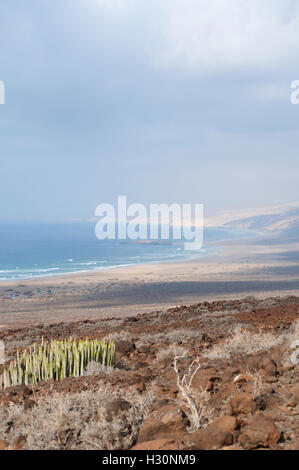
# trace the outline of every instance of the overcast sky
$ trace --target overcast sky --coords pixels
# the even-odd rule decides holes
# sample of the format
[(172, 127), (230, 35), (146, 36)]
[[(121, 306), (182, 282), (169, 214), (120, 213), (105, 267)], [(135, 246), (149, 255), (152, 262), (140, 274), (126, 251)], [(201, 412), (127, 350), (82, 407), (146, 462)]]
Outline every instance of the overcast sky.
[(15, 0), (0, 0), (0, 79), (6, 84), (6, 105), (0, 105), (0, 220), (25, 220), (86, 219), (93, 217), (96, 206), (102, 202), (115, 203), (117, 195), (127, 195), (129, 202), (203, 203), (207, 210), (249, 207), (298, 201), (299, 160), (298, 155), (299, 106), (290, 104), (291, 82), (299, 78), (299, 1), (294, 0)]

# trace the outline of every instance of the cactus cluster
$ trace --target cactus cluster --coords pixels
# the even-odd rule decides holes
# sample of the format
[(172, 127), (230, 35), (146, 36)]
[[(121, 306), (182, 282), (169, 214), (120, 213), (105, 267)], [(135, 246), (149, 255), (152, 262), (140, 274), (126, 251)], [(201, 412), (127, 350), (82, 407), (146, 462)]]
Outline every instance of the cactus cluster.
[(34, 344), (30, 349), (25, 351), (21, 355), (18, 350), (16, 360), (11, 361), (9, 365), (0, 376), (0, 389), (22, 384), (29, 385), (29, 384), (36, 385), (39, 381), (53, 379), (59, 381), (67, 377), (78, 377), (82, 375), (88, 363), (92, 361), (101, 363), (104, 366), (113, 366), (115, 354), (115, 343), (97, 339), (93, 340), (77, 340), (71, 338), (62, 340), (43, 341), (40, 345)]

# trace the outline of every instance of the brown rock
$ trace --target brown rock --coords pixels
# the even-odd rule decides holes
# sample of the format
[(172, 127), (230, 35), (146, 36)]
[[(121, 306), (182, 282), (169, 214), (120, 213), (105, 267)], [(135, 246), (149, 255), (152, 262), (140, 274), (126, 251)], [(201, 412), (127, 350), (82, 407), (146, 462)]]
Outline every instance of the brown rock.
[(286, 450), (294, 450), (298, 451), (299, 449), (299, 439), (296, 439), (295, 441), (288, 445), (285, 449)]
[(251, 376), (244, 374), (240, 374), (238, 375), (234, 378), (233, 382), (238, 384), (242, 383), (246, 383), (251, 381), (253, 380)]
[(26, 443), (26, 438), (24, 436), (20, 435), (14, 440), (13, 445), (13, 450), (22, 450), (24, 447)]
[(0, 400), (0, 404), (1, 404), (6, 406), (10, 404), (10, 400), (6, 397), (2, 397)]
[(222, 381), (221, 377), (216, 375), (215, 373), (215, 369), (210, 369), (208, 370), (199, 370), (195, 376), (194, 377), (192, 383), (192, 388), (193, 388), (199, 391), (204, 390), (208, 391), (212, 391), (214, 387), (214, 383), (218, 381)]
[(269, 376), (265, 378), (266, 383), (270, 384), (278, 382), (278, 378), (277, 378), (273, 376)]
[(154, 402), (150, 411), (150, 413), (157, 411), (164, 406), (169, 404), (169, 400), (166, 398), (161, 398), (163, 399), (159, 399)]
[(225, 431), (216, 427), (208, 426), (207, 428), (201, 429), (191, 434), (189, 440), (191, 448), (195, 450), (213, 450), (220, 449), (225, 446), (230, 446), (233, 442), (233, 436), (231, 432)]
[(262, 397), (259, 397), (263, 400), (265, 409), (269, 410), (274, 409), (272, 408), (278, 409), (281, 404), (281, 399), (276, 395), (271, 393), (267, 395), (263, 395)]
[(234, 416), (238, 416), (240, 415), (252, 413), (254, 410), (254, 398), (251, 394), (241, 392), (232, 397), (230, 401), (231, 413)]
[(98, 418), (99, 422), (103, 417), (109, 422), (112, 422), (115, 418), (119, 418), (123, 416), (124, 416), (125, 412), (129, 410), (132, 406), (132, 404), (127, 401), (123, 399), (119, 398), (114, 400), (108, 404), (105, 408), (99, 408), (98, 413)]
[(31, 390), (28, 386), (22, 385), (21, 384), (19, 391), (24, 397), (32, 395), (32, 388)]
[(223, 431), (230, 432), (234, 432), (238, 427), (238, 422), (236, 418), (232, 416), (223, 416), (213, 421), (209, 426), (209, 428), (217, 428)]
[(269, 356), (264, 356), (261, 360), (259, 364), (259, 369), (262, 369), (265, 375), (271, 377), (276, 377), (277, 375), (277, 365), (273, 359)]
[(261, 447), (268, 448), (274, 445), (278, 442), (280, 438), (280, 434), (274, 422), (268, 417), (267, 418), (262, 415), (257, 415), (252, 417), (248, 423), (243, 429), (239, 440), (244, 449), (248, 450), (251, 449), (255, 449)]
[(0, 440), (0, 451), (2, 450), (6, 450), (8, 448), (9, 444), (5, 441), (1, 439)]
[(177, 382), (176, 374), (174, 370), (172, 368), (171, 370), (167, 370), (164, 375), (164, 379), (166, 383), (170, 385), (171, 384), (176, 384)]
[(179, 439), (170, 439), (164, 438), (166, 439), (158, 439), (150, 441), (142, 442), (134, 446), (131, 450), (181, 450), (186, 449), (186, 447), (183, 441)]
[(290, 388), (288, 396), (289, 399), (288, 406), (296, 407), (299, 403), (299, 384), (296, 384)]
[(145, 368), (149, 366), (150, 365), (146, 362), (139, 361), (135, 363), (134, 367), (136, 370), (139, 369)]
[(145, 422), (140, 430), (138, 437), (138, 443), (143, 442), (154, 440), (158, 438), (170, 438), (168, 437), (179, 433), (186, 432), (187, 427), (189, 423), (187, 417), (181, 408), (173, 405), (166, 405), (161, 408), (152, 414)]
[(24, 411), (30, 410), (34, 405), (35, 407), (35, 402), (32, 400), (28, 398), (26, 398), (24, 402)]
[(135, 350), (135, 345), (133, 342), (129, 341), (116, 341), (115, 344), (116, 353), (122, 355), (127, 355)]

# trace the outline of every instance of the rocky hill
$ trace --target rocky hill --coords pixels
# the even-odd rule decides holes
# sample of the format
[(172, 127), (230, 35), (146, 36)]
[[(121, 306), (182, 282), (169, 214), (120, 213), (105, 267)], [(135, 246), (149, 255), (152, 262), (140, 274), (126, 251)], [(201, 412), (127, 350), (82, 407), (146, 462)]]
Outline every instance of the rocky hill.
[(23, 329), (9, 330), (0, 334), (6, 346), (7, 361), (15, 356), (16, 352), (44, 339), (70, 337), (85, 338), (106, 337), (116, 341), (116, 364), (114, 369), (107, 370), (94, 363), (86, 370), (85, 376), (65, 379), (61, 382), (41, 382), (34, 387), (18, 386), (0, 391), (0, 448), (5, 449), (241, 449), (299, 449), (299, 369), (294, 342), (299, 339), (299, 298), (293, 297), (259, 300), (250, 297), (243, 300), (208, 302), (124, 318), (45, 325)]
[(221, 225), (225, 228), (249, 229), (266, 233), (274, 233), (278, 234), (282, 237), (291, 238), (299, 238), (299, 208), (297, 204), (292, 205), (294, 206), (288, 207), (273, 208), (272, 212), (260, 213), (246, 217), (235, 218)]

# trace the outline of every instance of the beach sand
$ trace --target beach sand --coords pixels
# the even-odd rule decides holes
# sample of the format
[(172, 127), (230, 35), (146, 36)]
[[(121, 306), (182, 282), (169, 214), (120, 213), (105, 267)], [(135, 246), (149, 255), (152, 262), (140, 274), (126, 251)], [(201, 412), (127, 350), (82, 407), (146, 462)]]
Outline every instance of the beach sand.
[[(177, 305), (190, 304), (206, 300), (240, 298), (248, 296), (262, 297), (292, 295), (299, 295), (299, 242), (286, 243), (282, 240), (261, 238), (226, 242), (217, 254), (194, 260), (169, 263), (144, 265), (123, 268), (89, 272), (18, 282), (6, 282), (0, 284), (0, 328), (12, 328), (40, 324), (78, 320), (125, 316), (167, 308)], [(14, 300), (2, 298), (7, 297), (13, 292), (19, 294)]]

